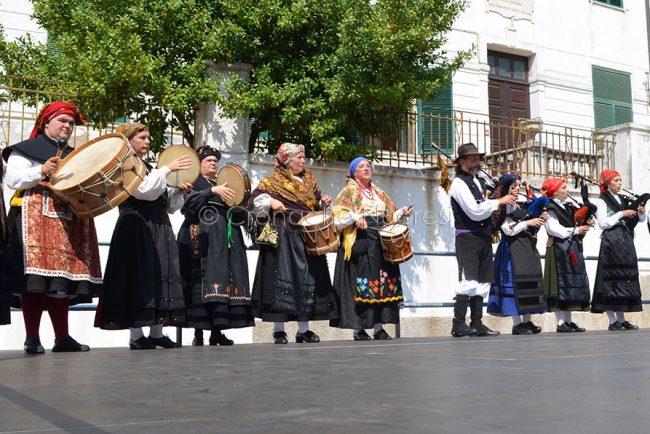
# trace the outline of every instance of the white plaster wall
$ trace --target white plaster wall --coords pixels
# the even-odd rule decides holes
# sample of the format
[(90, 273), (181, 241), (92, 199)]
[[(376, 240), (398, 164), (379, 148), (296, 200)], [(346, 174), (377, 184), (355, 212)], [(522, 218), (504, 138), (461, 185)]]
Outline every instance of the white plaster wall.
[(44, 43), (47, 41), (47, 32), (38, 25), (31, 17), (33, 10), (32, 3), (28, 0), (0, 0), (0, 24), (3, 26), (7, 40), (12, 41), (21, 36), (29, 34), (33, 40)]
[(649, 70), (644, 1), (626, 1), (623, 10), (588, 1), (544, 0), (533, 1), (533, 19), (516, 19), (508, 15), (489, 11), (488, 0), (474, 0), (454, 24), (448, 43), (449, 52), (453, 52), (476, 45), (477, 53), (454, 77), (454, 109), (487, 113), (487, 50), (491, 49), (528, 57), (530, 68), (529, 81), (531, 85), (531, 117), (541, 117), (546, 124), (559, 124), (590, 129), (594, 127), (591, 67), (596, 65), (630, 73), (634, 106), (634, 123), (648, 123), (649, 112), (646, 74)]

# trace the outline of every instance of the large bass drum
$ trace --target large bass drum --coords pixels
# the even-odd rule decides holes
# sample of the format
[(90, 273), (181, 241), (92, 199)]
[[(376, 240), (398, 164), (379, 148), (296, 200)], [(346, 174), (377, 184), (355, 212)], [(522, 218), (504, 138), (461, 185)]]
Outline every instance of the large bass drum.
[(157, 168), (160, 168), (180, 157), (185, 156), (189, 157), (192, 163), (189, 168), (169, 173), (166, 178), (168, 187), (178, 187), (182, 184), (193, 184), (200, 175), (200, 160), (195, 150), (189, 146), (181, 145), (171, 145), (163, 150), (160, 154), (158, 159)]
[(140, 158), (135, 154), (126, 137), (121, 134), (110, 134), (101, 136), (82, 145), (74, 150), (62, 160), (57, 170), (50, 179), (50, 187), (52, 191), (66, 201), (78, 217), (85, 218), (97, 216), (117, 206), (128, 198), (139, 186), (147, 173), (146, 167)]

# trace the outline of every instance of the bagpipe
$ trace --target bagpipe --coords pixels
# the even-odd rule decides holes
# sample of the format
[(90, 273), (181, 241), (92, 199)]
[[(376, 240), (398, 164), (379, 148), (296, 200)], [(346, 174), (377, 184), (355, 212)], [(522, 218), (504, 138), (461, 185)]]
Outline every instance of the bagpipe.
[[(522, 181), (522, 187), (526, 188), (526, 193), (519, 192), (519, 195), (527, 198), (526, 205), (526, 213), (522, 218), (517, 221), (510, 224), (510, 229), (520, 222), (535, 219), (541, 217), (542, 214), (547, 211), (547, 208), (551, 200), (545, 196), (540, 196), (536, 197), (532, 190), (533, 189), (526, 181)], [(531, 232), (535, 235), (539, 228), (531, 228)]]
[[(583, 185), (581, 189), (581, 194), (582, 202), (570, 195), (567, 196), (573, 203), (568, 204), (574, 208), (573, 212), (574, 228), (587, 225), (590, 220), (594, 217), (598, 207), (589, 201), (587, 185)], [(530, 186), (532, 190), (541, 192), (540, 188)], [(546, 207), (550, 203), (550, 199), (547, 198)]]
[[(637, 211), (640, 206), (645, 206), (646, 202), (650, 199), (650, 193), (644, 193), (640, 195), (626, 189), (622, 188), (619, 194), (627, 200), (622, 201), (622, 205), (625, 210), (630, 210)], [(574, 184), (577, 188), (578, 183), (581, 183), (581, 192), (584, 191), (583, 198), (587, 195), (587, 183), (599, 186), (600, 188), (600, 184), (585, 176), (581, 175), (574, 171), (569, 174), (574, 178)], [(637, 214), (632, 218), (623, 218), (622, 220), (625, 225), (633, 232), (639, 221)], [(650, 221), (648, 224), (648, 229), (650, 232)]]
[[(434, 143), (430, 145), (437, 150), (437, 165), (441, 172), (441, 186), (448, 192), (452, 182), (449, 176), (448, 172), (450, 165), (443, 162), (441, 156), (445, 157), (452, 163), (451, 166), (455, 166), (455, 159), (444, 151)], [(479, 177), (479, 180), (483, 188), (486, 200), (490, 198), (497, 186), (497, 179), (483, 169), (481, 167), (480, 171), (484, 176)]]

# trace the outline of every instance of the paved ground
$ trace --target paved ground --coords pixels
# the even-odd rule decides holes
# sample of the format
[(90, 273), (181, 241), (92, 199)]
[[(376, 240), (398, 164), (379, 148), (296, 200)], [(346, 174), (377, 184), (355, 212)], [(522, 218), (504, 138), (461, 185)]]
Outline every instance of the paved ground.
[(650, 420), (650, 329), (634, 332), (596, 332), (568, 335), (546, 334), (530, 337), (401, 339), (388, 342), (328, 342), (314, 345), (294, 344), (283, 346), (263, 344), (135, 352), (124, 349), (97, 349), (85, 354), (51, 354), (28, 357), (17, 351), (0, 351), (0, 433), (159, 433), (262, 432), (295, 433), (327, 432), (340, 433), (430, 432), (435, 433), (648, 433)]

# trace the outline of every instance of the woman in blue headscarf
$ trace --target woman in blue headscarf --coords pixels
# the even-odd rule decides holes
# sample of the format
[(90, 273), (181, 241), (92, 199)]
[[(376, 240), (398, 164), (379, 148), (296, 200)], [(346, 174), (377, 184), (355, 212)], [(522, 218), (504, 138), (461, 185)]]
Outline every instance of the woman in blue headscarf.
[[(494, 281), (491, 286), (487, 312), (496, 316), (511, 316), (513, 321), (512, 334), (518, 335), (537, 334), (542, 329), (531, 322), (531, 313), (544, 313), (546, 304), (544, 299), (543, 278), (540, 258), (536, 246), (536, 233), (546, 220), (548, 216), (544, 210), (545, 205), (549, 202), (545, 196), (528, 202), (515, 205), (502, 205), (494, 215), (495, 221), (494, 229), (501, 234), (501, 240), (498, 246), (494, 261)], [(511, 173), (500, 176), (493, 198), (497, 199), (508, 194), (519, 195), (521, 179), (518, 175)]]
[(391, 323), (395, 324), (399, 323), (399, 310), (398, 303), (403, 300), (399, 266), (388, 262), (384, 258), (377, 229), (389, 222), (394, 222), (411, 215), (411, 208), (406, 207), (398, 209), (386, 193), (372, 182), (372, 165), (366, 158), (358, 157), (351, 162), (349, 170), (349, 180), (334, 202), (333, 209), (337, 228), (342, 231), (342, 243), (337, 255), (334, 278), (336, 297), (340, 318), (330, 321), (330, 326), (354, 330), (353, 335), (354, 340), (368, 340), (372, 338), (363, 330), (373, 328), (374, 339), (383, 340), (392, 339), (383, 328), (383, 324)]

